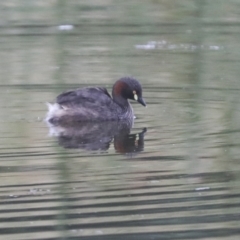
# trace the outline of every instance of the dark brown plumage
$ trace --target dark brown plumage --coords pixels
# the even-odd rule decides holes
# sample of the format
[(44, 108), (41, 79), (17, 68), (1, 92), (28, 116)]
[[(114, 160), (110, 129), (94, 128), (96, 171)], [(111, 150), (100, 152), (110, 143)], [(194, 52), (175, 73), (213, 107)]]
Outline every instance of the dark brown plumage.
[(136, 79), (129, 77), (125, 77), (118, 80), (114, 85), (112, 91), (112, 98), (105, 88), (97, 87), (87, 87), (69, 91), (63, 93), (56, 97), (56, 103), (52, 104), (48, 103), (49, 111), (46, 118), (48, 122), (55, 124), (86, 121), (107, 121), (127, 119), (134, 117), (132, 108), (128, 100), (129, 99), (135, 100), (144, 106), (147, 106), (142, 98), (142, 88), (140, 84)]

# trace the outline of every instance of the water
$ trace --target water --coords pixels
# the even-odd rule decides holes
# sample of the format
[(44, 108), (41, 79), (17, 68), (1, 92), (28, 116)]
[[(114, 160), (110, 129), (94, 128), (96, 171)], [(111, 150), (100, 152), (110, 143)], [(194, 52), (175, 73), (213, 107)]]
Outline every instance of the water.
[[(213, 1), (127, 1), (104, 1), (57, 2), (1, 1), (0, 6), (2, 19), (0, 31), (0, 101), (0, 126), (1, 134), (0, 143), (1, 173), (0, 196), (0, 235), (2, 239), (119, 239), (239, 239), (240, 231), (239, 146), (240, 142), (239, 111), (240, 107), (239, 96), (240, 92), (239, 69), (240, 52), (239, 35), (239, 16), (240, 6), (238, 0), (218, 1), (218, 5)], [(52, 101), (56, 95), (67, 89), (85, 86), (105, 86), (110, 92), (113, 82), (124, 75), (133, 75), (142, 82), (147, 108), (132, 102), (136, 117), (133, 127), (104, 125), (82, 126), (75, 129), (52, 129), (44, 121), (47, 109), (45, 102)]]

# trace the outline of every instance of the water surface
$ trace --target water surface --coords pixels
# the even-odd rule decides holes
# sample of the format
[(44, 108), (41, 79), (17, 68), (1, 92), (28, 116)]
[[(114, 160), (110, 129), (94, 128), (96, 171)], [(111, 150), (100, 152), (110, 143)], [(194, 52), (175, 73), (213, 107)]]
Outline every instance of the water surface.
[[(240, 234), (239, 147), (240, 141), (239, 112), (240, 106), (239, 99), (240, 91), (239, 70), (240, 51), (239, 38), (239, 4), (237, 0), (212, 2), (204, 1), (181, 1), (176, 4), (171, 1), (131, 1), (127, 3), (119, 1), (85, 1), (70, 3), (47, 1), (41, 4), (30, 1), (2, 1), (0, 5), (4, 16), (0, 31), (0, 72), (1, 76), (0, 101), (1, 156), (0, 213), (0, 238), (10, 239), (131, 239), (238, 239)], [(47, 109), (45, 102), (54, 100), (56, 95), (67, 89), (86, 86), (104, 86), (110, 91), (115, 80), (126, 75), (134, 76), (142, 82), (147, 108), (131, 101), (136, 117), (133, 126), (116, 130), (117, 126), (88, 126), (89, 132), (84, 128), (61, 130), (61, 136), (44, 122)]]

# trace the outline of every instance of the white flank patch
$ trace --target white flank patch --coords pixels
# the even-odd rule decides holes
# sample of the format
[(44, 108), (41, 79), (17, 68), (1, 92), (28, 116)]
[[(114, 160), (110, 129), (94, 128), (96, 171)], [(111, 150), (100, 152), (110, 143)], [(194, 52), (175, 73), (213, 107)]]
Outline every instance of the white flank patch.
[(48, 102), (46, 102), (47, 108), (48, 106), (48, 111), (46, 116), (45, 121), (49, 121), (52, 117), (56, 116), (58, 111), (62, 109), (61, 108), (59, 104), (57, 103), (52, 104)]

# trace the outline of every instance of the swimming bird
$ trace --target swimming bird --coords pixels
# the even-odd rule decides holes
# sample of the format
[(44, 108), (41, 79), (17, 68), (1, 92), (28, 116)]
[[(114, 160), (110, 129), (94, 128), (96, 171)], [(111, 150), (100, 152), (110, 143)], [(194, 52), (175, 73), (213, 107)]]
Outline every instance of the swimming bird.
[(65, 124), (74, 122), (99, 121), (107, 121), (126, 120), (134, 118), (133, 110), (128, 100), (129, 99), (136, 101), (146, 107), (146, 104), (142, 97), (142, 88), (140, 83), (135, 78), (129, 77), (123, 77), (116, 81), (112, 89), (112, 97), (108, 92), (106, 88), (100, 87), (86, 87), (68, 91), (64, 92), (57, 97), (55, 104), (47, 103), (48, 107), (48, 111), (46, 119), (49, 122), (53, 124)]

